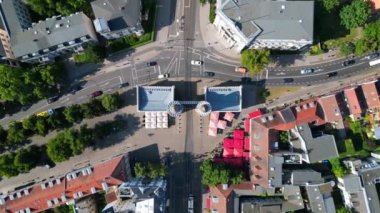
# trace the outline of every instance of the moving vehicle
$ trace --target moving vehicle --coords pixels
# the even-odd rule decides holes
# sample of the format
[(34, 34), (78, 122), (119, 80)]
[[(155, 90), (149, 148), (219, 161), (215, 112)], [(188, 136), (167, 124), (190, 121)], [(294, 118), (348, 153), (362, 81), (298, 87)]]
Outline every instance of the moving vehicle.
[(199, 60), (191, 60), (191, 65), (194, 65), (199, 66), (203, 64), (203, 62)]
[(59, 98), (59, 97), (57, 94), (56, 96), (50, 97), (47, 99), (47, 103), (49, 104), (54, 102), (58, 100)]
[(380, 59), (378, 59), (376, 60), (371, 61), (370, 60), (369, 65), (372, 66), (380, 64)]
[(294, 79), (292, 78), (285, 78), (283, 79), (284, 83), (290, 83), (294, 82)]
[(338, 73), (336, 72), (332, 72), (327, 74), (326, 73), (327, 77), (333, 77), (338, 75)]
[(147, 67), (156, 66), (157, 64), (157, 62), (155, 61), (151, 61), (147, 63), (146, 64)]
[(379, 53), (372, 53), (368, 55), (364, 58), (371, 60), (369, 59), (373, 59), (379, 57), (380, 55)]
[(188, 211), (189, 213), (193, 213), (194, 211), (194, 196), (191, 194), (189, 194), (188, 201)]
[(127, 82), (123, 82), (125, 83), (121, 83), (119, 86), (119, 88), (121, 88), (129, 86), (129, 83)]
[(342, 64), (342, 66), (349, 66), (355, 64), (355, 60), (351, 59), (351, 60), (344, 61)]
[(90, 94), (90, 97), (93, 98), (97, 97), (103, 94), (103, 92), (99, 90), (100, 91), (96, 91)]
[(169, 78), (169, 74), (167, 72), (166, 74), (162, 74), (158, 75), (158, 79)]
[(212, 77), (215, 76), (215, 73), (213, 72), (206, 71), (205, 70), (204, 75), (208, 77)]
[(315, 72), (314, 71), (314, 69), (310, 68), (305, 68), (307, 69), (303, 69), (299, 72), (302, 74), (306, 74)]
[(248, 72), (246, 71), (248, 71), (246, 67), (239, 66), (241, 67), (236, 67), (235, 70), (235, 72), (239, 72), (244, 74)]

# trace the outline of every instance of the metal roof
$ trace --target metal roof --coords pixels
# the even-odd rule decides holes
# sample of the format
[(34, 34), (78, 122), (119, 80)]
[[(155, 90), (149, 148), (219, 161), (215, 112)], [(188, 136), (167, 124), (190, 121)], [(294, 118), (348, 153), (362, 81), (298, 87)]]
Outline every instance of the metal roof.
[(137, 86), (137, 90), (138, 104), (137, 102), (138, 111), (167, 111), (167, 108), (170, 102), (174, 101), (174, 86)]
[(293, 170), (291, 174), (291, 181), (292, 185), (297, 185), (316, 184), (320, 184), (324, 182), (324, 180), (321, 176), (321, 173), (317, 172), (313, 170), (308, 169), (306, 170)]
[(225, 0), (221, 3), (222, 7), (218, 12), (222, 13), (234, 22), (237, 29), (242, 32), (244, 36), (250, 40), (254, 38), (257, 35), (256, 39), (265, 39), (269, 40), (273, 39), (290, 40), (313, 40), (314, 5), (314, 1), (276, 1), (254, 0)]
[(206, 101), (210, 103), (212, 108), (212, 111), (223, 112), (240, 112), (242, 108), (242, 86), (237, 86), (233, 87), (211, 87), (205, 88), (205, 97)]

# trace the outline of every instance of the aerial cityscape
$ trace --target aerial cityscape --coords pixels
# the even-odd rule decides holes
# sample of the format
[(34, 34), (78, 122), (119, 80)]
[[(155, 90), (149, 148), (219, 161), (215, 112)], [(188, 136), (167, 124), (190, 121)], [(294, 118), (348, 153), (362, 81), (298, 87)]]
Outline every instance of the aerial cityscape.
[(380, 0), (82, 0), (0, 0), (0, 213), (279, 213), (283, 212), (342, 213), (380, 213)]

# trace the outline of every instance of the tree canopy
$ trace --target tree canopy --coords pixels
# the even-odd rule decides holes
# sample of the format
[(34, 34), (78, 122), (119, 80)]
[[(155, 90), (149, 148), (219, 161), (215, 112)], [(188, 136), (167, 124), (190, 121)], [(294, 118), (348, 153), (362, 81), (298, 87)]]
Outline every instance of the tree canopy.
[(202, 174), (202, 183), (206, 185), (214, 187), (218, 185), (219, 184), (228, 184), (230, 183), (237, 184), (243, 181), (244, 180), (244, 176), (242, 172), (237, 170), (234, 170), (223, 164), (214, 164), (211, 159), (206, 159), (208, 160), (203, 161), (200, 167), (200, 170)]
[(322, 1), (323, 3), (324, 8), (328, 11), (330, 11), (335, 8), (339, 6), (340, 4), (340, 0), (324, 0)]
[(79, 11), (83, 11), (87, 12), (91, 9), (89, 0), (26, 0), (27, 4), (30, 5), (31, 9), (35, 12), (44, 17), (50, 17), (56, 15), (60, 15), (67, 16), (71, 14)]
[(346, 174), (348, 173), (348, 169), (342, 165), (339, 159), (340, 158), (333, 158), (335, 159), (330, 159), (329, 161), (331, 165), (332, 169), (332, 171), (336, 177), (342, 177)]
[(251, 75), (258, 74), (262, 72), (265, 67), (270, 61), (269, 56), (270, 56), (270, 52), (269, 50), (261, 49), (256, 50), (250, 49), (245, 49), (241, 54), (241, 62), (249, 71)]
[(106, 111), (110, 112), (115, 111), (120, 107), (120, 103), (121, 103), (120, 97), (118, 93), (113, 93), (115, 94), (106, 94), (102, 96), (101, 101), (103, 107)]
[(377, 21), (370, 23), (365, 26), (363, 31), (364, 33), (364, 37), (366, 41), (366, 44), (370, 47), (368, 48), (372, 50), (376, 49), (379, 49), (380, 45), (380, 20), (377, 20)]
[(166, 176), (167, 172), (165, 165), (158, 163), (145, 163), (137, 162), (134, 167), (134, 169), (136, 177), (143, 178), (149, 178), (153, 179)]
[(348, 29), (356, 28), (357, 27), (362, 25), (368, 20), (371, 10), (370, 4), (367, 1), (355, 0), (351, 2), (351, 4), (344, 6), (340, 12), (340, 16), (342, 25)]

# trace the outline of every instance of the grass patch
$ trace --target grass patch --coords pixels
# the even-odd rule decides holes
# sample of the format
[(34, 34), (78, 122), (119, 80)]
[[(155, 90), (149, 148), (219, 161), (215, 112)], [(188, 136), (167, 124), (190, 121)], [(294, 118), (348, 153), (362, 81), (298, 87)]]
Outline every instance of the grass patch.
[(153, 41), (155, 35), (154, 28), (155, 24), (156, 2), (155, 0), (144, 0), (143, 3), (143, 15), (147, 10), (148, 12), (148, 20), (143, 20), (142, 23), (143, 28), (145, 33), (141, 36), (131, 35), (123, 37), (110, 41), (107, 42), (107, 47), (109, 48), (110, 52), (115, 52), (128, 48), (136, 48), (140, 46), (144, 45)]
[(104, 47), (98, 46), (100, 45), (91, 44), (87, 46), (84, 51), (78, 54), (75, 54), (73, 55), (74, 61), (76, 64), (95, 63), (101, 63), (105, 57), (105, 52)]
[(301, 87), (268, 87), (269, 93), (270, 94), (267, 98), (267, 100), (279, 98), (281, 96), (289, 94), (297, 91), (301, 89)]
[(317, 44), (316, 44), (312, 46), (311, 47), (310, 51), (310, 55), (319, 55), (324, 53), (324, 50), (322, 50), (319, 43)]
[(216, 14), (216, 0), (210, 0), (209, 3), (210, 1), (210, 5), (209, 18), (209, 22), (212, 24), (214, 22)]

